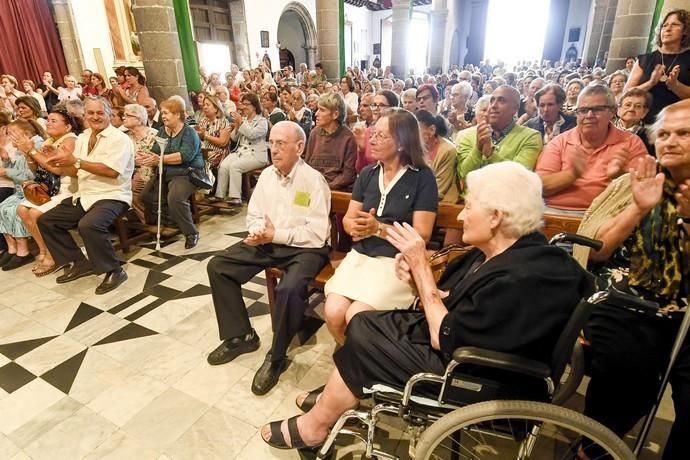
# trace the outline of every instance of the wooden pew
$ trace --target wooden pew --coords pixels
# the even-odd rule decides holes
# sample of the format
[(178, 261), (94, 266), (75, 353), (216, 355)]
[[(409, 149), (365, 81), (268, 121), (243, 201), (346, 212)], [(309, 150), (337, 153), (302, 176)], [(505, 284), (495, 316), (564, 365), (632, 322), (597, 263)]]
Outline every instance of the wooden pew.
[[(349, 236), (338, 231), (335, 218), (336, 214), (344, 215), (348, 209), (351, 193), (331, 191), (331, 248), (336, 247), (345, 240), (349, 240)], [(575, 233), (580, 223), (580, 218), (575, 216), (567, 216), (548, 214), (544, 215), (544, 227), (542, 231), (548, 239), (561, 232), (568, 232)], [(454, 204), (440, 203), (434, 227), (442, 229), (453, 229), (462, 230), (462, 223), (457, 217), (463, 208), (463, 204)], [(322, 291), (324, 287), (345, 255), (347, 251), (332, 249), (330, 253), (330, 261), (320, 272), (312, 282), (310, 287)], [(275, 289), (279, 280), (282, 276), (282, 270), (275, 267), (266, 269), (267, 292), (271, 314), (275, 304)]]

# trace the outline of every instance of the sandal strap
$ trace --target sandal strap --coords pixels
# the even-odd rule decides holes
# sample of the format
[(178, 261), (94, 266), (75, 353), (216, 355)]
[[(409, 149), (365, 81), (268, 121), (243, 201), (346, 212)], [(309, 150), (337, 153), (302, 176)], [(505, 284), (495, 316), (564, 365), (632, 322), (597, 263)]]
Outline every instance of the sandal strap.
[(277, 446), (284, 446), (284, 449), (288, 447), (283, 435), (281, 428), (282, 420), (280, 421), (270, 422), (269, 426), (271, 433), (270, 444), (273, 444)]
[(299, 449), (307, 447), (300, 435), (297, 424), (297, 420), (298, 416), (293, 416), (287, 420), (288, 427), (288, 431), (290, 435), (292, 447), (296, 449)]

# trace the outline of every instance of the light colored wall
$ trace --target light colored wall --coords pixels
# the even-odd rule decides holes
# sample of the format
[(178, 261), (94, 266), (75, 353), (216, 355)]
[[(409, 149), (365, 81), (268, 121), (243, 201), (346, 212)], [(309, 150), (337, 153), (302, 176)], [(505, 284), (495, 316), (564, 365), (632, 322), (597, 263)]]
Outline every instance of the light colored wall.
[[(295, 60), (295, 67), (298, 67), (300, 63), (307, 62), (306, 50), (302, 47), (305, 43), (305, 37), (303, 33), (301, 24), (295, 12), (286, 12), (279, 24), (277, 31), (277, 36), (280, 41), (282, 47), (288, 49), (293, 53)], [(278, 65), (279, 61), (271, 61)]]
[[(368, 60), (370, 64), (373, 60), (372, 54), (373, 50), (372, 31), (372, 21), (373, 15), (371, 11), (363, 7), (356, 7), (349, 4), (345, 4), (345, 24), (352, 23), (352, 57), (351, 62), (345, 62), (346, 67), (354, 65), (359, 66), (361, 60)], [(349, 45), (345, 43), (346, 49)]]
[[(291, 2), (287, 0), (245, 0), (244, 3), (251, 65), (256, 66), (264, 54), (264, 50), (261, 46), (260, 31), (264, 30), (269, 31), (270, 46), (267, 50), (275, 71), (280, 62), (278, 51), (276, 47), (279, 20), (286, 5)], [(315, 0), (301, 0), (300, 2), (309, 12), (315, 28), (316, 26)], [(296, 57), (297, 66), (299, 62)]]
[[(114, 57), (112, 44), (104, 5), (102, 1), (86, 0), (71, 0), (72, 8), (75, 21), (75, 26), (83, 57), (85, 67), (95, 72), (103, 70), (98, 68), (96, 59), (94, 49), (100, 49), (102, 55), (105, 68), (108, 77), (114, 75), (113, 69)], [(81, 75), (76, 75), (77, 80), (81, 81)]]
[[(583, 47), (588, 30), (587, 30), (592, 0), (570, 0), (568, 16), (564, 33), (564, 38), (561, 59), (565, 58), (565, 53), (572, 44), (578, 49), (578, 57), (582, 57)], [(580, 29), (580, 36), (578, 42), (568, 42), (569, 29), (579, 27)]]

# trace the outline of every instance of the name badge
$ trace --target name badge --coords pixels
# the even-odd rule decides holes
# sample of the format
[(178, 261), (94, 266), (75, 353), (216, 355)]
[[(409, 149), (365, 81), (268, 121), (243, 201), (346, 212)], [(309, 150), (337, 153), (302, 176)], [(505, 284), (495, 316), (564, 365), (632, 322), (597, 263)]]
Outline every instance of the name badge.
[(301, 191), (297, 191), (294, 198), (293, 205), (303, 207), (309, 207), (310, 203), (310, 196), (309, 192)]

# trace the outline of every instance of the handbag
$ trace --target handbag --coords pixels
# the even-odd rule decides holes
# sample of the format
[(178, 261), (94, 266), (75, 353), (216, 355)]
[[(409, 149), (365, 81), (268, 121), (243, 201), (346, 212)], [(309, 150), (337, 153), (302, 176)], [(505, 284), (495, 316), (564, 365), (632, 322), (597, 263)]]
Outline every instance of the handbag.
[(40, 206), (50, 201), (51, 197), (48, 191), (48, 185), (34, 181), (25, 181), (22, 185), (24, 195), (27, 200), (36, 206)]
[(199, 169), (188, 167), (188, 173), (189, 179), (192, 184), (201, 189), (210, 190), (213, 186), (213, 181), (209, 177), (205, 169)]

